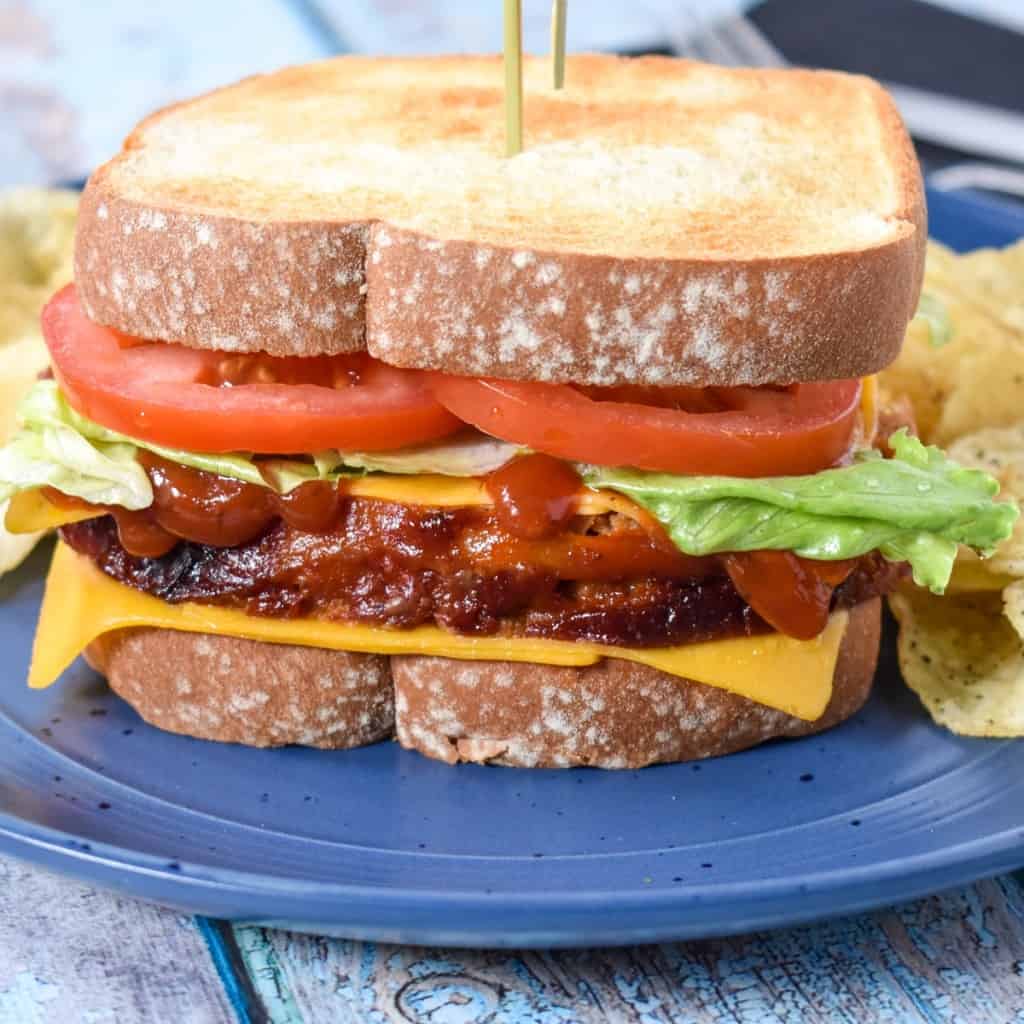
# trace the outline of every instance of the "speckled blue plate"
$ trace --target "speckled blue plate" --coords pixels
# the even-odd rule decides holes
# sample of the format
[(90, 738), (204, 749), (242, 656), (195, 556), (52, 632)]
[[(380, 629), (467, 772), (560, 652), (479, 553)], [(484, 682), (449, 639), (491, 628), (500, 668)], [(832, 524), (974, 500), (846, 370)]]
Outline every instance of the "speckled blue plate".
[[(422, 944), (542, 946), (629, 943), (747, 931), (887, 904), (1024, 865), (1024, 743), (960, 739), (937, 729), (899, 679), (889, 634), (873, 701), (851, 722), (821, 737), (770, 745), (715, 761), (626, 772), (556, 772), (441, 765), (387, 743), (343, 754), (302, 750), (260, 751), (181, 738), (149, 728), (80, 661), (49, 691), (30, 692), (23, 685), (48, 551), (0, 584), (0, 649), (4, 652), (0, 710), (0, 850), (122, 892), (202, 914), (334, 934)], [(959, 247), (1004, 243), (1024, 233), (1024, 217), (960, 197), (930, 196), (934, 232)]]

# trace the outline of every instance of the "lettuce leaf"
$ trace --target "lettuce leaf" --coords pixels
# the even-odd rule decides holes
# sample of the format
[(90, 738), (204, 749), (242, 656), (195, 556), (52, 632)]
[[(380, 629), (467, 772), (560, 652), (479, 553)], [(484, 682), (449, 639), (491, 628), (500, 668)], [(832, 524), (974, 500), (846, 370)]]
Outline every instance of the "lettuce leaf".
[(96, 504), (116, 505), (131, 509), (145, 508), (153, 501), (152, 489), (137, 456), (141, 448), (182, 465), (286, 492), (310, 480), (335, 480), (370, 470), (402, 474), (433, 473), (454, 476), (479, 476), (503, 465), (520, 450), (515, 445), (476, 435), (436, 444), (392, 452), (367, 454), (330, 451), (316, 453), (310, 461), (284, 458), (256, 459), (248, 453), (199, 453), (156, 445), (112, 431), (80, 415), (67, 403), (54, 380), (38, 381), (17, 409), (22, 428), (0, 452), (0, 503), (21, 490), (49, 486)]
[(528, 449), (480, 433), (454, 440), (391, 452), (379, 452), (366, 454), (348, 453), (341, 456), (345, 467), (396, 474), (434, 474), (463, 477), (484, 475), (500, 467), (517, 455), (526, 453)]
[(0, 501), (5, 501), (19, 491), (47, 486), (96, 504), (118, 505), (130, 509), (145, 508), (152, 502), (153, 494), (148, 478), (136, 459), (137, 449), (130, 444), (91, 442), (68, 426), (47, 425), (38, 429), (20, 431), (0, 452)]
[(943, 302), (937, 295), (925, 291), (920, 294), (918, 307), (914, 318), (924, 320), (927, 328), (929, 345), (933, 348), (941, 348), (953, 340), (955, 330), (947, 308)]
[[(790, 550), (805, 557), (829, 560), (850, 558), (876, 550), (891, 560), (910, 562), (916, 582), (939, 593), (946, 587), (960, 543), (987, 555), (1009, 535), (1019, 513), (1014, 503), (994, 501), (999, 485), (987, 473), (958, 466), (943, 454), (901, 431), (889, 440), (895, 456), (887, 460), (875, 451), (859, 453), (854, 464), (806, 476), (757, 479), (718, 476), (688, 477), (600, 467), (582, 467), (587, 486), (621, 491), (652, 513), (664, 526), (681, 551), (695, 555), (763, 549)], [(23, 428), (0, 452), (0, 503), (22, 490), (48, 485), (93, 503), (139, 509), (152, 503), (152, 487), (137, 457), (141, 448), (190, 467), (274, 489), (283, 494), (309, 480), (334, 480), (363, 472), (418, 473), (475, 476), (494, 470), (522, 449), (480, 435), (398, 452), (365, 454), (330, 451), (316, 453), (309, 459), (255, 458), (247, 453), (208, 454), (171, 449), (130, 438), (88, 420), (71, 409), (54, 381), (40, 381), (18, 408)]]
[(878, 550), (889, 560), (910, 562), (916, 583), (940, 593), (947, 585), (959, 543), (989, 555), (999, 542), (1007, 538), (1020, 512), (1014, 503), (993, 501), (1000, 487), (989, 474), (955, 465), (936, 447), (928, 447), (901, 430), (889, 440), (895, 456), (887, 460), (876, 452), (860, 452), (854, 464), (806, 476), (757, 479), (725, 477), (683, 477), (589, 466), (584, 481), (592, 488), (609, 488), (625, 494), (656, 516), (681, 551), (696, 555), (749, 550), (789, 550), (808, 558), (828, 560), (846, 559)]

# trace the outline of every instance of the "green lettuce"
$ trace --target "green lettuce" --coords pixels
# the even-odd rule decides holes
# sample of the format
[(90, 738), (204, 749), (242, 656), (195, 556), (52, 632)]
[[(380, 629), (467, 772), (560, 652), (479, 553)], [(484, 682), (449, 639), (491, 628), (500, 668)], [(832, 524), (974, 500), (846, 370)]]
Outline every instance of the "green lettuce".
[(22, 428), (0, 452), (0, 502), (19, 491), (47, 485), (95, 504), (116, 505), (129, 509), (145, 508), (154, 500), (151, 485), (137, 457), (140, 448), (186, 466), (286, 493), (306, 481), (333, 480), (374, 470), (400, 474), (433, 473), (454, 476), (482, 475), (504, 464), (520, 450), (515, 446), (477, 434), (438, 444), (392, 452), (364, 454), (329, 451), (316, 453), (309, 461), (284, 458), (255, 458), (247, 453), (208, 454), (169, 448), (135, 439), (106, 428), (77, 413), (65, 400), (54, 380), (38, 381), (17, 409)]
[(915, 318), (923, 320), (927, 326), (929, 343), (932, 348), (940, 348), (949, 343), (954, 337), (954, 327), (947, 308), (939, 297), (928, 292), (921, 292)]
[(517, 455), (525, 453), (528, 449), (481, 434), (474, 433), (454, 440), (390, 452), (362, 453), (347, 453), (338, 456), (348, 468), (396, 474), (436, 474), (459, 477), (480, 476), (499, 468)]
[[(1019, 513), (1015, 504), (994, 502), (999, 484), (985, 472), (959, 467), (942, 453), (901, 431), (889, 439), (895, 457), (886, 459), (875, 451), (859, 453), (854, 464), (806, 476), (757, 479), (711, 476), (686, 477), (601, 467), (582, 467), (587, 486), (620, 491), (650, 511), (665, 527), (680, 551), (696, 555), (752, 550), (788, 550), (813, 559), (846, 559), (877, 550), (890, 560), (910, 562), (916, 582), (939, 593), (946, 587), (960, 543), (987, 555), (1009, 534)], [(141, 509), (152, 503), (154, 493), (138, 458), (141, 448), (183, 465), (284, 492), (310, 480), (335, 480), (369, 471), (477, 476), (494, 470), (522, 449), (478, 435), (404, 451), (372, 454), (319, 452), (307, 459), (254, 457), (246, 453), (210, 454), (171, 449), (134, 439), (102, 427), (72, 410), (53, 381), (39, 381), (18, 408), (22, 429), (0, 452), (0, 503), (19, 491), (47, 485), (95, 504)]]
[(941, 593), (948, 582), (959, 543), (989, 555), (1009, 535), (1020, 511), (1013, 503), (993, 501), (999, 489), (996, 480), (981, 471), (959, 467), (935, 447), (927, 447), (901, 429), (889, 439), (895, 457), (887, 459), (873, 451), (859, 453), (854, 464), (805, 476), (756, 479), (709, 476), (685, 477), (589, 466), (584, 475), (588, 487), (618, 490), (651, 512), (664, 526), (679, 549), (693, 555), (755, 550), (788, 550), (812, 559), (834, 560), (850, 558), (878, 550), (889, 560), (910, 562), (916, 583)]
[(153, 496), (148, 478), (136, 459), (137, 449), (131, 444), (91, 442), (71, 428), (47, 425), (39, 430), (21, 430), (0, 452), (0, 501), (5, 501), (19, 491), (50, 485), (63, 493), (82, 498), (94, 504), (117, 505), (132, 509), (144, 508), (151, 503)]

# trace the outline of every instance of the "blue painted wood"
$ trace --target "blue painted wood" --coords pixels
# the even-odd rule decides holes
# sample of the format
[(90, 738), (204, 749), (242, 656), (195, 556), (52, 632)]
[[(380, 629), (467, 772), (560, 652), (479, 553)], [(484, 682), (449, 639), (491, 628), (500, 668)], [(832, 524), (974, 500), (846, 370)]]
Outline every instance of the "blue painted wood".
[(8, 0), (0, 5), (0, 185), (22, 182), (51, 182), (84, 176), (118, 149), (121, 141), (136, 122), (156, 108), (253, 73), (320, 57), (330, 51), (287, 0), (177, 0), (173, 3), (139, 3), (135, 0), (105, 0), (104, 4), (68, 3), (58, 0)]
[(7, 859), (0, 859), (0, 1024), (79, 1024), (112, 1024), (162, 1021), (195, 1024), (224, 1024), (237, 1018), (200, 933), (189, 917), (92, 888)]
[[(197, 1024), (250, 1017), (289, 1024), (324, 1021), (717, 1021), (1024, 1021), (1024, 889), (1020, 877), (1006, 877), (881, 913), (765, 935), (624, 950), (539, 953), (427, 951), (240, 928), (234, 933), (249, 978), (239, 978), (219, 927), (103, 893), (0, 860), (0, 1022), (178, 1020)], [(290, 16), (274, 2), (177, 0), (174, 5), (140, 5), (131, 0), (109, 0), (103, 5), (70, 5), (54, 0), (0, 3), (0, 181), (39, 181), (85, 173), (152, 106), (262, 66), (304, 59), (338, 49), (337, 25), (309, 0), (291, 0)], [(246, 983), (254, 987), (260, 1003), (246, 1004)]]
[(263, 1017), (262, 1006), (252, 987), (250, 978), (245, 969), (239, 970), (235, 955), (237, 948), (234, 936), (227, 923), (197, 915), (194, 920), (197, 929), (206, 944), (213, 964), (239, 1024), (249, 1024)]
[(294, 1024), (299, 1021), (492, 1021), (498, 1024), (643, 1021), (652, 1024), (731, 1022), (738, 1024), (870, 1024), (875, 1021), (1024, 1023), (1024, 889), (1019, 878), (1005, 877), (881, 912), (788, 930), (711, 941), (620, 949), (540, 952), (437, 950), (325, 939), (248, 927), (237, 928), (239, 945), (272, 1020)]

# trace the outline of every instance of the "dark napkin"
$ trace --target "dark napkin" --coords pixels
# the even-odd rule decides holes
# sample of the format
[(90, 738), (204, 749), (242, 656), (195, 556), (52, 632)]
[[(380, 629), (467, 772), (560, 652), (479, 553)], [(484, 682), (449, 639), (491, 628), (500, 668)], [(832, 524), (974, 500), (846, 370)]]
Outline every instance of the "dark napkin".
[(766, 0), (751, 10), (748, 16), (792, 63), (851, 71), (965, 99), (1024, 112), (1024, 35), (992, 22), (983, 21), (919, 0), (858, 0), (854, 2), (823, 2), (819, 0)]
[[(1024, 35), (1002, 25), (973, 18), (920, 0), (866, 0), (826, 2), (819, 0), (766, 0), (748, 12), (748, 16), (792, 64), (851, 71), (945, 95), (1024, 112)], [(918, 153), (929, 170), (971, 155), (921, 142)]]

